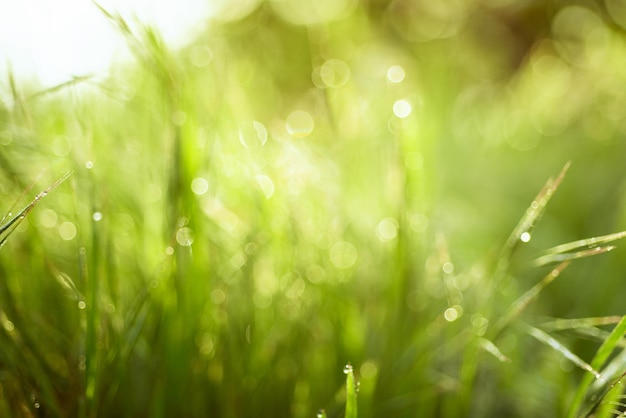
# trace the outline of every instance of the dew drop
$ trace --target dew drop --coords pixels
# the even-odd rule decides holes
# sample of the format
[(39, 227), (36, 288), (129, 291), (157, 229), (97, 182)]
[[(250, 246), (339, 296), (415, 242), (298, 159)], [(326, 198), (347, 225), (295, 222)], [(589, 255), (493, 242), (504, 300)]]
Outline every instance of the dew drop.
[(350, 363), (346, 364), (346, 365), (343, 370), (344, 374), (349, 374), (353, 372), (353, 368), (351, 364)]

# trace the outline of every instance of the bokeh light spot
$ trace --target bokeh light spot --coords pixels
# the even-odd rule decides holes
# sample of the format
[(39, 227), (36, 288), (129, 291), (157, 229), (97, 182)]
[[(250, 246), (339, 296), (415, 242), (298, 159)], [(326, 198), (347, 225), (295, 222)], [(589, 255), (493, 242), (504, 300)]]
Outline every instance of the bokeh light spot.
[(320, 68), (320, 78), (326, 87), (337, 88), (346, 84), (350, 78), (350, 69), (347, 63), (341, 60), (335, 59), (329, 59)]
[(73, 239), (76, 235), (77, 231), (76, 226), (71, 222), (68, 221), (64, 222), (60, 225), (58, 230), (60, 235), (62, 239), (68, 241)]
[(314, 128), (314, 122), (313, 118), (309, 112), (298, 110), (291, 113), (287, 118), (286, 123), (286, 127), (287, 131), (292, 137), (297, 138), (303, 138), (309, 136), (312, 132)]
[(339, 241), (332, 246), (330, 250), (330, 259), (333, 264), (338, 268), (343, 269), (347, 269), (353, 266), (356, 262), (358, 257), (358, 253), (356, 247), (352, 243), (345, 241)]
[(197, 67), (205, 67), (209, 65), (213, 58), (213, 54), (210, 48), (204, 45), (199, 45), (192, 48), (190, 54), (190, 60), (192, 64)]
[(193, 243), (195, 238), (194, 237), (194, 233), (192, 229), (188, 227), (181, 227), (176, 233), (176, 240), (179, 245), (184, 246), (191, 246)]
[(57, 214), (54, 210), (47, 208), (40, 213), (39, 217), (39, 221), (41, 225), (47, 228), (52, 228), (57, 225), (58, 218)]
[(399, 118), (404, 118), (408, 117), (411, 113), (412, 111), (412, 107), (410, 103), (406, 100), (402, 99), (395, 102), (393, 106), (393, 113)]
[(191, 189), (194, 194), (199, 195), (203, 195), (207, 193), (209, 186), (208, 182), (205, 178), (201, 177), (197, 177), (192, 180), (191, 185)]
[(390, 218), (385, 218), (378, 223), (375, 230), (376, 235), (378, 239), (384, 242), (392, 241), (397, 237), (398, 231), (398, 223), (396, 219)]
[(398, 65), (393, 65), (388, 69), (387, 74), (387, 78), (390, 82), (394, 83), (398, 83), (402, 82), (405, 78), (405, 72), (404, 68)]
[(375, 377), (378, 373), (378, 367), (375, 362), (368, 360), (363, 363), (360, 368), (360, 374), (363, 379), (370, 379)]

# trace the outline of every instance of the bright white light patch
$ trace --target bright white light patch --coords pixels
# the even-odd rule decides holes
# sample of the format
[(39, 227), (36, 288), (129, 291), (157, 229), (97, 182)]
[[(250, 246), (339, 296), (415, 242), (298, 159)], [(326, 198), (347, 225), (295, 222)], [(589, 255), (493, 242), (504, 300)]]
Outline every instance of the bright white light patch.
[(390, 82), (395, 83), (399, 83), (403, 81), (405, 77), (405, 71), (401, 66), (397, 65), (393, 65), (388, 69), (387, 73), (387, 77)]
[[(77, 0), (62, 0), (50, 1), (24, 0), (3, 3), (0, 7), (0, 79), (4, 81), (10, 67), (19, 81), (35, 77), (45, 86), (51, 86), (70, 80), (73, 76), (89, 74), (102, 75), (107, 72), (113, 61), (120, 58), (127, 59), (130, 55), (125, 39), (101, 11), (91, 1)], [(132, 28), (148, 25), (156, 28), (168, 44), (174, 47), (186, 44), (195, 32), (201, 31), (210, 15), (219, 12), (209, 0), (180, 0), (175, 2), (163, 0), (101, 0), (97, 3), (113, 14), (119, 13)]]
[(530, 241), (531, 237), (530, 233), (526, 232), (523, 232), (520, 236), (520, 240), (525, 243)]
[(406, 100), (399, 100), (394, 103), (393, 110), (394, 114), (399, 118), (404, 118), (408, 117), (411, 113), (412, 111), (412, 107), (410, 103)]

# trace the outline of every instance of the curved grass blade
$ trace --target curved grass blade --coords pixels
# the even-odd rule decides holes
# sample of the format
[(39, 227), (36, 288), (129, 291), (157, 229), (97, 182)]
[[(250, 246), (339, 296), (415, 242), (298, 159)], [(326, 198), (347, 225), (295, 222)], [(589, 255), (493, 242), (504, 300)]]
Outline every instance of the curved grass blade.
[(602, 378), (601, 374), (596, 369), (569, 350), (566, 346), (561, 343), (556, 339), (545, 332), (532, 326), (525, 324), (522, 327), (525, 332), (535, 338), (539, 341), (549, 346), (558, 352), (563, 355), (563, 357), (570, 361), (580, 368), (590, 373), (589, 375), (598, 379)]
[[(584, 416), (588, 416), (597, 406), (604, 396), (589, 397), (591, 398), (584, 406), (586, 395), (593, 380), (590, 375), (585, 375), (579, 385), (573, 400), (570, 406), (569, 417)], [(600, 369), (604, 364), (617, 346), (626, 332), (626, 316), (624, 316), (620, 322), (616, 325), (610, 335), (600, 347), (593, 359), (590, 366), (594, 369)], [(599, 383), (606, 384), (606, 379), (598, 375), (596, 378), (603, 381)]]

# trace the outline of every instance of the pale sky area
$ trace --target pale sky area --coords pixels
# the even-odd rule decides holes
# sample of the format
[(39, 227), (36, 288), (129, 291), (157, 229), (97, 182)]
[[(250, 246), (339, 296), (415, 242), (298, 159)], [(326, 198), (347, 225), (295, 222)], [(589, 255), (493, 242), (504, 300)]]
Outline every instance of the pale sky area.
[[(72, 77), (89, 74), (105, 76), (113, 61), (122, 61), (130, 56), (123, 38), (113, 25), (90, 0), (16, 0), (0, 2), (0, 90), (7, 87), (7, 72), (10, 65), (18, 82), (38, 80), (42, 87), (49, 87), (67, 81)], [(172, 46), (179, 46), (190, 40), (194, 33), (203, 28), (210, 13), (212, 0), (101, 0), (97, 2), (110, 12), (118, 12), (130, 23), (142, 22), (156, 26), (167, 43)]]

